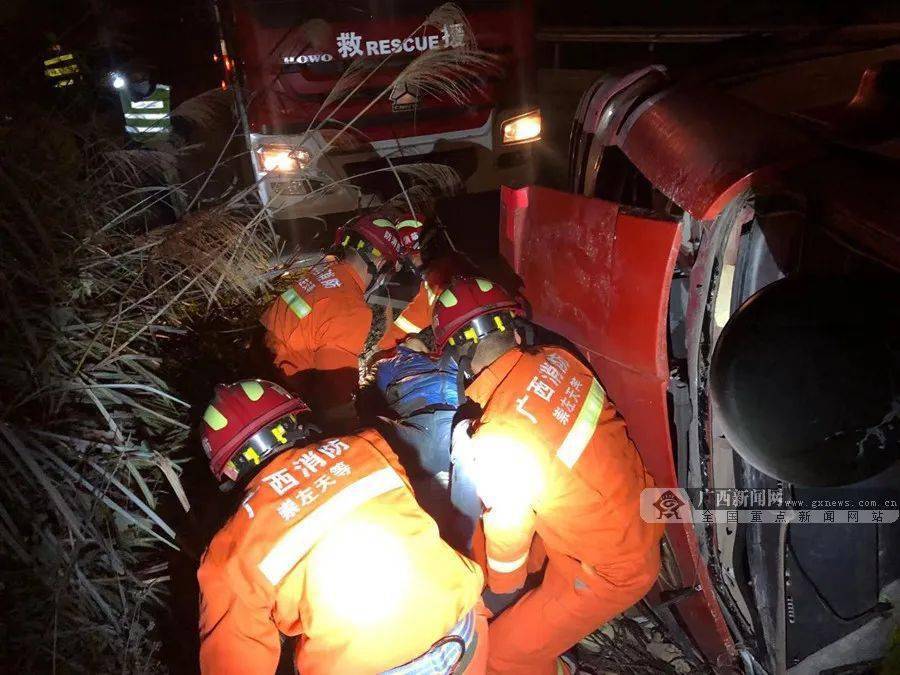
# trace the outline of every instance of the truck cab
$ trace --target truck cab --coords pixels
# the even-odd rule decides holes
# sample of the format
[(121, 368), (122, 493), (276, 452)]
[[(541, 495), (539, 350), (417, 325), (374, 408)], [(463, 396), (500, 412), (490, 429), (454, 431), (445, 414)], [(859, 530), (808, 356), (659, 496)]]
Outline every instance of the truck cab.
[[(900, 239), (896, 220), (900, 166), (886, 150), (897, 133), (895, 116), (887, 134), (873, 138), (875, 112), (892, 109), (895, 62), (877, 62), (866, 68), (854, 98), (816, 123), (807, 105), (796, 115), (774, 114), (729, 93), (719, 81), (680, 78), (662, 65), (601, 77), (584, 94), (571, 126), (569, 191), (533, 187), (503, 191), (499, 249), (518, 279), (536, 323), (581, 351), (627, 421), (629, 434), (668, 500), (646, 505), (667, 507), (663, 575), (646, 602), (683, 652), (721, 672), (767, 673), (872, 672), (890, 647), (898, 616), (897, 496), (900, 483), (900, 424), (898, 420), (900, 345)], [(842, 120), (855, 121), (868, 114), (865, 140), (878, 142), (866, 147)]]
[[(261, 199), (282, 228), (311, 220), (320, 221), (392, 198), (404, 190), (389, 167), (423, 161), (452, 167), (467, 193), (495, 189), (501, 184), (522, 185), (534, 179), (532, 148), (540, 136), (540, 119), (531, 90), (533, 15), (531, 2), (515, 0), (481, 0), (451, 5), (438, 6), (419, 0), (380, 0), (375, 3), (331, 0), (313, 4), (299, 0), (227, 0), (217, 6), (222, 34), (221, 55), (230, 84), (234, 87)], [(493, 65), (477, 75), (481, 83), (460, 101), (436, 94), (426, 86), (396, 86), (395, 77), (415, 62), (426, 67), (429, 53), (462, 47), (469, 35)]]

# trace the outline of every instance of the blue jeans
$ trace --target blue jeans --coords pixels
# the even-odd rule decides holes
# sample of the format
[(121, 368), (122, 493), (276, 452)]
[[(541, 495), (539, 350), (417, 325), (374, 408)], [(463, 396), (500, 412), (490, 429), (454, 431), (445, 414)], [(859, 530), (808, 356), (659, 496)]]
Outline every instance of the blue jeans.
[(393, 434), (397, 452), (408, 472), (420, 504), (436, 521), (444, 539), (462, 553), (470, 553), (472, 537), (482, 509), (472, 480), (461, 465), (451, 463), (450, 453), (452, 424), (456, 410), (439, 410), (414, 414), (402, 420), (389, 422)]

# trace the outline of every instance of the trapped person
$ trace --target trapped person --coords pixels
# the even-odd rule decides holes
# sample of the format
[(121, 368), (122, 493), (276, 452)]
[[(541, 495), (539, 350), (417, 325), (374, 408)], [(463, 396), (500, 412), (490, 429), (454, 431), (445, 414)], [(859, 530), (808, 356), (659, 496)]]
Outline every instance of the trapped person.
[(307, 271), (265, 311), (260, 320), (266, 330), (265, 343), (289, 386), (309, 400), (326, 421), (346, 426), (355, 419), (354, 401), (359, 379), (359, 359), (372, 326), (373, 312), (366, 299), (382, 281), (386, 273), (392, 272), (401, 255), (401, 249), (392, 222), (375, 214), (366, 214), (338, 230), (333, 254)]
[(508, 593), (522, 586), (537, 551), (545, 548), (548, 559), (542, 584), (526, 594), (492, 623), (488, 672), (538, 675), (572, 671), (558, 657), (589, 633), (641, 599), (657, 579), (662, 526), (641, 520), (639, 502), (642, 489), (654, 485), (627, 433), (625, 423), (589, 369), (575, 355), (557, 346), (522, 346), (522, 308), (503, 289), (484, 278), (457, 278), (436, 301), (432, 324), (437, 349), (453, 353), (468, 376), (467, 396), (482, 407), (481, 417), (454, 430), (453, 459), (466, 465), (483, 504), (484, 562), (491, 592)]
[(302, 675), (484, 673), (487, 645), (486, 619), (479, 598), (484, 578), (478, 566), (440, 540), (434, 521), (417, 505), (405, 473), (386, 441), (372, 429), (309, 443), (308, 406), (271, 382), (252, 380), (219, 387), (204, 415), (202, 443), (214, 475), (239, 485), (244, 499), (205, 551), (198, 573), (200, 589), (200, 672), (218, 675), (270, 675), (276, 671), (281, 647), (280, 635), (300, 636), (293, 659)]
[(400, 346), (393, 357), (380, 362), (377, 368), (376, 383), (395, 419), (381, 419), (383, 429), (407, 470), (420, 502), (429, 514), (437, 521), (444, 539), (462, 553), (470, 553), (472, 536), (481, 511), (481, 506), (472, 486), (467, 492), (454, 484), (463, 477), (452, 474), (450, 457), (451, 433), (460, 400), (461, 386), (456, 362), (451, 358), (437, 358)]

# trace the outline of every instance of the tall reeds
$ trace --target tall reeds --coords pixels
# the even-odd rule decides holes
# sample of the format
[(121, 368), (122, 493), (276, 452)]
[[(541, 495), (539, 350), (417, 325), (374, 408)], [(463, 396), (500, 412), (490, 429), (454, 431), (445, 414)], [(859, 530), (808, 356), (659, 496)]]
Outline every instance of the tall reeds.
[[(199, 199), (210, 174), (176, 181), (178, 157), (174, 147), (126, 148), (118, 135), (36, 110), (19, 114), (17, 134), (8, 138), (0, 162), (0, 575), (4, 601), (0, 663), (10, 672), (162, 673), (156, 621), (169, 583), (165, 551), (179, 550), (178, 534), (163, 514), (192, 507), (181, 481), (182, 465), (197, 451), (184, 452), (191, 426), (190, 406), (166, 380), (161, 368), (170, 343), (190, 330), (193, 321), (230, 306), (254, 315), (279, 277), (272, 268), (280, 257), (266, 207), (257, 203), (255, 185), (231, 190), (219, 200)], [(427, 94), (461, 97), (479, 82), (477, 69), (486, 63), (468, 36), (459, 54), (425, 58), (419, 66), (410, 65), (403, 75)], [(391, 201), (417, 207), (459, 187), (459, 179), (449, 167), (426, 163), (384, 167), (396, 177), (398, 191)], [(336, 106), (372, 69), (359, 67), (327, 102)], [(467, 24), (455, 6), (445, 6), (431, 18)], [(180, 112), (202, 124), (206, 104), (197, 101)], [(426, 68), (439, 69), (429, 80)]]

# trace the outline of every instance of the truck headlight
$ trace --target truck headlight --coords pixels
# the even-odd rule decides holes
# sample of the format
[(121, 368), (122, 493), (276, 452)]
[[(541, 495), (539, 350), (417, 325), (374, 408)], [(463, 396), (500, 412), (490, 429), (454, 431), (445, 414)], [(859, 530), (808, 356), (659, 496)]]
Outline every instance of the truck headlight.
[(536, 110), (507, 120), (501, 124), (501, 140), (503, 144), (511, 144), (529, 141), (539, 140), (541, 132), (541, 115), (539, 110)]
[(310, 152), (301, 147), (294, 147), (266, 145), (257, 148), (260, 166), (265, 172), (286, 173), (292, 173), (306, 168), (310, 161)]

